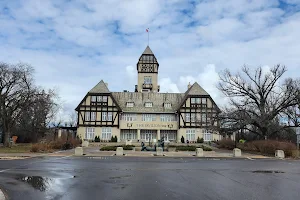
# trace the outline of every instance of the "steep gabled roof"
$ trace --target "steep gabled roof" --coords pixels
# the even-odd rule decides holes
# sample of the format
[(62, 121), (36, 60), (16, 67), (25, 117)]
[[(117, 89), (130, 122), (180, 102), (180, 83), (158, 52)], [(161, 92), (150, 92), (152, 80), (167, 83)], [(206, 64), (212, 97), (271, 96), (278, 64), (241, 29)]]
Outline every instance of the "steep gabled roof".
[(186, 92), (185, 94), (188, 95), (209, 95), (196, 81)]
[(152, 51), (149, 46), (147, 46), (143, 53), (143, 54), (154, 55)]
[(102, 79), (100, 82), (89, 91), (89, 93), (110, 93), (110, 92), (107, 86)]

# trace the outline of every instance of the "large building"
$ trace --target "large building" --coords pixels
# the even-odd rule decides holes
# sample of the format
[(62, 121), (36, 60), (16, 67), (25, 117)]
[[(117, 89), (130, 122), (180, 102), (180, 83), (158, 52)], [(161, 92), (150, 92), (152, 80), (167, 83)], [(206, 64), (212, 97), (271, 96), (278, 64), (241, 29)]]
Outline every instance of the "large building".
[(214, 120), (219, 112), (219, 108), (209, 94), (196, 82), (191, 85), (189, 84), (185, 93), (160, 93), (160, 85), (158, 85), (158, 79), (159, 63), (148, 45), (140, 57), (137, 64), (138, 81), (134, 92), (125, 91), (121, 92), (111, 92), (106, 83), (102, 80), (94, 87), (89, 91), (79, 104), (76, 109), (78, 113), (77, 134), (82, 140), (94, 140), (95, 136), (99, 136), (102, 141), (109, 141), (112, 136), (117, 136), (119, 142), (130, 140), (134, 142), (149, 141), (153, 141), (158, 140), (164, 137), (165, 141), (174, 142), (180, 142), (183, 135), (185, 141), (195, 142), (198, 137), (204, 139), (204, 141), (218, 140), (222, 137), (212, 128), (219, 126), (218, 121)]

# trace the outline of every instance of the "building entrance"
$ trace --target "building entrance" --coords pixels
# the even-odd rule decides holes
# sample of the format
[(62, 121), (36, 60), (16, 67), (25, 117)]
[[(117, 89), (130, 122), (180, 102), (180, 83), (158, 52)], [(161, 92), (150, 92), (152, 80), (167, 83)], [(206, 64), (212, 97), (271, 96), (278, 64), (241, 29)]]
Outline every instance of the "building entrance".
[(151, 140), (156, 139), (157, 131), (155, 130), (141, 130), (141, 140), (146, 142), (153, 141)]

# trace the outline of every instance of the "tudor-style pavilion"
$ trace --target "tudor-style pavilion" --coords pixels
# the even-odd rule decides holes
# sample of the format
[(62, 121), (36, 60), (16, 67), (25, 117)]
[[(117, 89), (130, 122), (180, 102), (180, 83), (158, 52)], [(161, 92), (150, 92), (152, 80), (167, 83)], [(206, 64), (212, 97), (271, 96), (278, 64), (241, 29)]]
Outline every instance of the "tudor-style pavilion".
[(160, 87), (158, 84), (158, 77), (159, 63), (148, 45), (140, 57), (137, 65), (138, 79), (135, 88), (135, 92), (112, 92), (108, 89), (108, 85), (102, 80), (94, 87), (89, 91), (79, 104), (76, 109), (78, 113), (78, 122), (77, 135), (84, 140), (94, 140), (95, 136), (100, 136), (100, 140), (110, 140), (112, 136), (117, 136), (118, 141), (130, 140), (134, 142), (141, 141), (157, 140), (164, 136), (165, 141), (176, 142), (180, 142), (182, 135), (185, 140), (196, 141), (198, 137), (203, 138), (205, 141), (218, 140), (222, 138), (219, 134), (211, 131), (213, 126), (219, 126), (218, 122), (214, 120), (219, 111), (219, 109), (209, 94), (196, 82), (192, 85), (189, 84), (186, 93), (160, 93)]

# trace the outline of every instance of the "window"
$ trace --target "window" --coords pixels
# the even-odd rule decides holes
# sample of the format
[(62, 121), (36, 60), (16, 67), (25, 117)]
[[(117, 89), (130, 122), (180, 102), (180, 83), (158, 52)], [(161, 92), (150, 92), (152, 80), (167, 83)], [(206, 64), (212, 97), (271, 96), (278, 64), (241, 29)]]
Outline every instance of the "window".
[(85, 112), (85, 121), (90, 121), (91, 117), (90, 112)]
[(185, 113), (185, 120), (186, 122), (190, 122), (190, 116), (191, 118), (190, 113)]
[(93, 128), (87, 127), (86, 130), (86, 134), (85, 139), (93, 140), (94, 138), (95, 132), (95, 128)]
[(195, 122), (196, 120), (196, 113), (191, 113), (191, 119), (190, 117), (191, 122)]
[(206, 98), (202, 98), (202, 104), (207, 104), (207, 99)]
[(96, 121), (96, 112), (91, 112), (91, 121)]
[(107, 121), (112, 121), (112, 112), (108, 112), (107, 115), (108, 113), (107, 117), (108, 115)]
[(134, 102), (127, 102), (126, 105), (126, 107), (134, 107)]
[(102, 133), (101, 138), (105, 140), (110, 140), (112, 135), (112, 128), (110, 127), (103, 127), (102, 129)]
[(102, 121), (107, 121), (107, 112), (102, 112)]
[(201, 100), (201, 98), (191, 98), (191, 103), (194, 104), (200, 104)]
[(152, 105), (152, 102), (146, 102), (145, 105), (145, 107), (152, 107), (153, 103)]
[(112, 121), (112, 112), (102, 112), (102, 121)]
[(165, 122), (176, 121), (176, 116), (171, 114), (162, 114), (160, 115), (161, 121)]
[(96, 102), (96, 96), (92, 96), (91, 98), (91, 102)]
[(206, 114), (205, 113), (201, 115), (202, 119), (201, 119), (203, 123), (206, 123)]
[(152, 77), (150, 76), (145, 76), (144, 79), (144, 84), (152, 84)]
[(195, 134), (195, 129), (187, 129), (186, 132), (186, 140), (193, 141), (195, 141), (195, 137), (196, 139)]
[(130, 130), (123, 129), (122, 131), (121, 129), (121, 136), (120, 136), (122, 140), (132, 140), (137, 139), (137, 130), (130, 129)]
[(107, 102), (108, 98), (107, 96), (103, 96), (102, 100), (103, 102)]
[(136, 117), (137, 119), (136, 114), (131, 114), (125, 113), (121, 115), (121, 120), (128, 121), (136, 121)]
[(204, 141), (212, 141), (212, 132), (207, 130), (203, 130), (204, 134), (203, 132), (203, 137)]
[(156, 115), (154, 114), (142, 114), (142, 121), (155, 121), (156, 119)]
[(164, 107), (167, 108), (171, 108), (171, 103), (164, 103)]
[(102, 96), (97, 96), (97, 102), (102, 102)]

